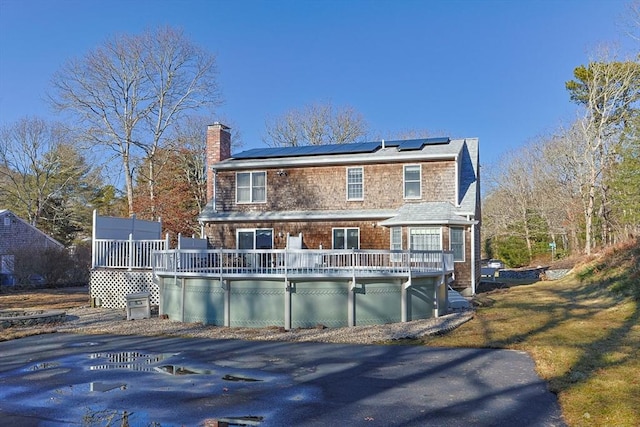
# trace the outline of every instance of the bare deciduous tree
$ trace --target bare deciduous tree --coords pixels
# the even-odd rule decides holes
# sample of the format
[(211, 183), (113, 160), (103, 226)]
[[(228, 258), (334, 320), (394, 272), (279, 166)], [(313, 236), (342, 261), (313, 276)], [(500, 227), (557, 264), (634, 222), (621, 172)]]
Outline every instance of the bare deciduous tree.
[(55, 190), (49, 187), (58, 166), (57, 162), (45, 163), (44, 159), (45, 153), (52, 151), (62, 142), (58, 130), (40, 118), (26, 118), (20, 120), (13, 125), (7, 126), (0, 131), (0, 161), (2, 165), (0, 172), (3, 184), (0, 190), (0, 194), (4, 200), (10, 200), (14, 206), (20, 206), (30, 224), (35, 226), (47, 200)]
[(84, 232), (84, 222), (90, 218), (90, 210), (87, 206), (88, 200), (97, 186), (99, 174), (69, 141), (69, 135), (60, 125), (37, 118), (25, 118), (0, 130), (0, 204), (11, 209), (28, 220), (32, 225), (40, 228), (65, 244), (71, 243), (78, 234)]
[(537, 207), (535, 194), (536, 190), (536, 165), (540, 162), (533, 160), (540, 157), (538, 147), (532, 144), (522, 148), (517, 152), (509, 152), (503, 156), (497, 168), (487, 176), (489, 183), (493, 189), (491, 196), (492, 200), (485, 214), (489, 219), (488, 229), (492, 235), (518, 235), (522, 237), (526, 244), (529, 261), (533, 258), (532, 238), (535, 231), (531, 219), (533, 214), (537, 212)]
[(143, 157), (148, 168), (147, 175), (150, 199), (154, 199), (156, 166), (155, 157), (158, 149), (163, 147), (170, 141), (166, 134), (174, 123), (189, 112), (217, 105), (221, 102), (216, 79), (216, 58), (195, 45), (179, 30), (167, 27), (137, 35), (118, 35), (82, 57), (68, 61), (52, 78), (54, 92), (51, 98), (54, 106), (61, 110), (69, 111), (83, 124), (85, 139), (96, 146), (112, 148), (121, 159), (124, 171), (129, 213), (133, 214), (133, 176), (132, 163), (137, 155)]
[(291, 110), (279, 117), (267, 122), (266, 127), (267, 136), (263, 140), (268, 145), (274, 147), (337, 144), (351, 143), (365, 137), (367, 133), (367, 126), (363, 116), (352, 108), (347, 106), (337, 109), (330, 103), (315, 103), (298, 110)]
[[(579, 121), (582, 145), (576, 145), (575, 160), (586, 169), (583, 193), (585, 204), (585, 230), (586, 234), (585, 253), (590, 254), (594, 244), (593, 223), (598, 196), (602, 207), (603, 227), (609, 226), (607, 201), (608, 197), (605, 174), (613, 165), (624, 129), (634, 113), (633, 105), (640, 99), (640, 64), (636, 61), (612, 62), (601, 60), (590, 62), (588, 66), (579, 66), (574, 72), (575, 80), (567, 82), (566, 86), (570, 93), (571, 99), (584, 107), (583, 114)], [(607, 234), (603, 228), (603, 237), (606, 244)]]
[(640, 42), (640, 0), (635, 0), (630, 2), (627, 8), (627, 12), (623, 19), (623, 24), (627, 35), (638, 42)]
[(579, 129), (575, 125), (567, 129), (562, 129), (556, 134), (545, 140), (541, 141), (541, 164), (536, 173), (539, 187), (537, 191), (538, 197), (536, 204), (548, 224), (552, 239), (555, 243), (555, 235), (559, 234), (566, 237), (569, 241), (564, 244), (572, 250), (580, 250), (581, 218), (584, 212), (583, 195), (585, 186), (582, 179), (586, 176), (584, 163), (577, 154), (581, 151), (577, 148), (581, 142)]

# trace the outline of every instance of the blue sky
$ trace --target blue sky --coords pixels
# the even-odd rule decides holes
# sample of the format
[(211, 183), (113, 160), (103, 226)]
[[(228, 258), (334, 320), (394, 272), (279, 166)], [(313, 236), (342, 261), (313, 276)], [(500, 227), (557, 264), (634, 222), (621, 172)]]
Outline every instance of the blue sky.
[(337, 106), (349, 105), (364, 115), (374, 136), (387, 138), (407, 130), (428, 130), (433, 136), (480, 137), (481, 163), (491, 163), (507, 150), (512, 150), (574, 118), (576, 107), (570, 103), (564, 85), (577, 65), (585, 64), (598, 44), (625, 40), (619, 25), (628, 2), (615, 0), (579, 0), (445, 1), (413, 0), (277, 1), (57, 0), (0, 0), (0, 127), (26, 116), (52, 117), (44, 98), (52, 74), (69, 58), (83, 55), (117, 32), (136, 33), (160, 25), (180, 26), (191, 40), (217, 55), (220, 85), (225, 102), (212, 120), (229, 120), (240, 130), (246, 149), (263, 146), (265, 120), (314, 102), (330, 102)]

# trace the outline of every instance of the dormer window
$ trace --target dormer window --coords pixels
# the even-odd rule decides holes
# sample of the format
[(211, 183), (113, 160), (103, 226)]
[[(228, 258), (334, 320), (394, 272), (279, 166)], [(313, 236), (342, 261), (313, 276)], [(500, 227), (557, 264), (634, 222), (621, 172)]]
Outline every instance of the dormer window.
[(261, 171), (259, 172), (238, 172), (236, 175), (236, 203), (266, 203), (266, 172)]

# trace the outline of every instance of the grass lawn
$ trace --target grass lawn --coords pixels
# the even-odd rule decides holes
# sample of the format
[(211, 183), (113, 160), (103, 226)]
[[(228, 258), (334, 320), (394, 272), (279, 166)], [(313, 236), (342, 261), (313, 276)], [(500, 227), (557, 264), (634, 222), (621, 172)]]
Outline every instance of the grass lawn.
[(640, 249), (637, 241), (633, 247), (623, 247), (577, 269), (577, 273), (556, 281), (547, 281), (501, 289), (480, 295), (476, 299), (478, 306), (476, 317), (456, 330), (444, 336), (425, 339), (422, 344), (436, 346), (503, 348), (523, 350), (529, 353), (535, 361), (539, 375), (548, 382), (550, 390), (557, 394), (567, 423), (572, 426), (640, 426), (640, 269)]

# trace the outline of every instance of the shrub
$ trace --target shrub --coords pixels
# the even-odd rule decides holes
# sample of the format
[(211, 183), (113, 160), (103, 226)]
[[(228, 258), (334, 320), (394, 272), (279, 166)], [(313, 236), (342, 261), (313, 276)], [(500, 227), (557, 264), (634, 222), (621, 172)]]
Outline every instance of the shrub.
[(91, 252), (87, 244), (70, 250), (55, 248), (28, 248), (14, 252), (14, 274), (17, 285), (26, 286), (58, 286), (84, 284), (88, 283)]

